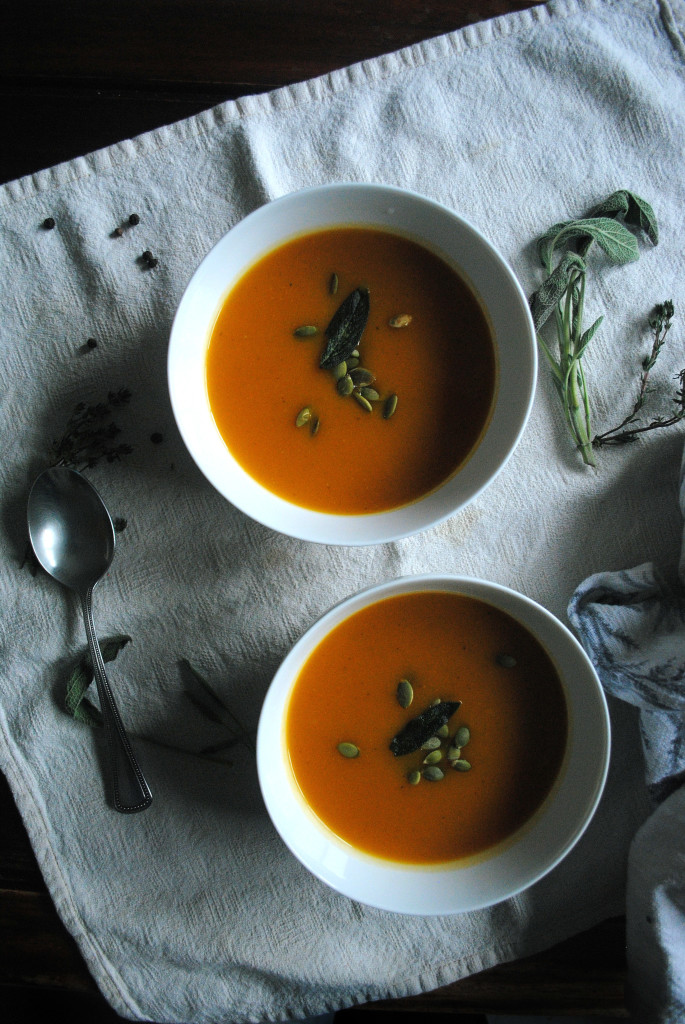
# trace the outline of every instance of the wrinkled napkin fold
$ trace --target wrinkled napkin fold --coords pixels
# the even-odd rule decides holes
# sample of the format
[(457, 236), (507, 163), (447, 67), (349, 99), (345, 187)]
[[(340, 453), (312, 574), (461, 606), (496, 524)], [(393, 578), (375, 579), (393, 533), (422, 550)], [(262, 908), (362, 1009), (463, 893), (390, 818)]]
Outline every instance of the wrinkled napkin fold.
[[(647, 785), (657, 808), (638, 832), (631, 848), (628, 873), (627, 930), (631, 997), (636, 1021), (680, 1024), (685, 1018), (685, 569), (685, 536), (679, 564), (670, 571), (647, 562), (633, 569), (595, 574), (578, 587), (569, 605), (569, 618), (598, 672), (606, 692), (639, 708)], [(680, 508), (685, 519), (685, 455), (681, 463)]]
[[(565, 434), (554, 387), (543, 365), (528, 429), (505, 469), (469, 507), (423, 535), (365, 549), (303, 544), (250, 521), (212, 490), (188, 456), (173, 420), (166, 385), (166, 353), (173, 314), (193, 270), (212, 245), (250, 210), (289, 191), (333, 181), (376, 181), (412, 189), (442, 202), (475, 224), (508, 260), (528, 294), (542, 277), (532, 241), (559, 220), (580, 215), (620, 187), (651, 201), (662, 229), (658, 246), (641, 245), (640, 261), (621, 268), (599, 268), (586, 297), (588, 322), (607, 314), (585, 358), (599, 427), (611, 427), (630, 405), (646, 338), (644, 325), (654, 303), (677, 297), (683, 278), (685, 104), (682, 0), (561, 0), (479, 24), (267, 95), (245, 97), (171, 126), (8, 184), (0, 189), (1, 494), (0, 551), (0, 758), (55, 905), (106, 998), (122, 1017), (189, 1024), (283, 1020), (434, 988), (503, 961), (530, 954), (623, 911), (629, 844), (649, 814), (636, 709), (610, 696), (613, 744), (607, 788), (594, 819), (574, 850), (550, 875), (513, 899), (473, 914), (427, 918), (387, 914), (339, 896), (307, 873), (281, 843), (263, 808), (250, 746), (238, 743), (222, 756), (207, 756), (228, 738), (222, 721), (211, 721), (186, 699), (181, 665), (192, 665), (250, 732), (254, 730), (268, 683), (291, 645), (326, 608), (366, 585), (413, 573), (454, 573), (486, 578), (521, 591), (561, 618), (580, 581), (605, 568), (676, 561), (682, 526), (676, 505), (678, 436), (670, 433), (600, 455), (597, 472), (582, 468)], [(88, 472), (113, 515), (126, 520), (111, 570), (95, 593), (95, 619), (100, 635), (133, 637), (109, 667), (110, 680), (156, 799), (143, 815), (119, 816), (105, 804), (100, 780), (101, 734), (62, 710), (67, 675), (85, 647), (78, 607), (53, 581), (22, 568), (27, 490), (77, 401), (94, 401), (123, 386), (133, 391), (120, 423), (132, 454)], [(667, 345), (651, 376), (657, 400), (666, 402), (681, 356)], [(111, 234), (134, 211), (141, 219), (119, 238)], [(140, 261), (147, 249), (155, 252), (155, 268)]]

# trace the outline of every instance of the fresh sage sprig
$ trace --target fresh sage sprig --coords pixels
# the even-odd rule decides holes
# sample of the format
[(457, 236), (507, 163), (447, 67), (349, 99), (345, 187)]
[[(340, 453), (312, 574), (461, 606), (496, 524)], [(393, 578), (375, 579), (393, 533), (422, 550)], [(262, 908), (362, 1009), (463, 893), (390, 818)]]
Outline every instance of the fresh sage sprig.
[[(538, 254), (548, 277), (530, 299), (530, 306), (539, 345), (549, 364), (569, 430), (585, 464), (595, 466), (590, 401), (582, 360), (587, 347), (602, 323), (603, 317), (599, 316), (588, 329), (583, 329), (588, 253), (595, 242), (612, 264), (622, 265), (639, 259), (638, 239), (626, 225), (630, 225), (647, 235), (653, 244), (658, 243), (658, 227), (652, 207), (644, 200), (627, 190), (618, 190), (592, 209), (585, 217), (555, 224), (538, 241)], [(541, 331), (551, 318), (555, 324), (556, 346), (549, 344)], [(563, 253), (554, 267), (555, 253)]]

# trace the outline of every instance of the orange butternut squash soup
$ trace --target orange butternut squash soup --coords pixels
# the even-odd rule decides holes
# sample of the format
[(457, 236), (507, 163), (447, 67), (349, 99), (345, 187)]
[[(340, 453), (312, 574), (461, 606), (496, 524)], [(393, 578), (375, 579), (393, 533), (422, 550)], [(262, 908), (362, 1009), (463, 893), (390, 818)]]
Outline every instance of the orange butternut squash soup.
[(340, 514), (360, 514), (384, 511), (410, 503), (435, 489), (464, 464), (482, 436), (492, 410), (496, 384), (495, 348), (487, 317), (469, 285), (445, 261), (411, 239), (378, 228), (336, 227), (296, 237), (260, 258), (230, 289), (212, 330), (206, 358), (207, 393), (215, 423), (233, 457), (258, 483), (290, 502), (312, 510)]
[(294, 778), (306, 805), (336, 836), (362, 852), (398, 862), (430, 865), (478, 855), (513, 835), (536, 813), (551, 790), (563, 761), (567, 735), (567, 708), (558, 672), (538, 640), (513, 617), (478, 599), (450, 592), (428, 591), (390, 597), (363, 609), (343, 621), (315, 648), (297, 677), (290, 696), (285, 721), (285, 742)]

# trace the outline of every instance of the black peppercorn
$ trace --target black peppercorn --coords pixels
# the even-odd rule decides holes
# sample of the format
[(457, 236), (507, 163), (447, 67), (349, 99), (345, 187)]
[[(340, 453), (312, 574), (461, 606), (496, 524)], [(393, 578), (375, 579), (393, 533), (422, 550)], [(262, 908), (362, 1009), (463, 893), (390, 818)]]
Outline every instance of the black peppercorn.
[(114, 230), (112, 234), (116, 237), (120, 237), (123, 235), (124, 231), (122, 227), (118, 225)]
[(140, 222), (140, 218), (138, 214), (132, 213), (129, 217), (128, 221), (129, 225), (134, 226), (138, 225)]
[(42, 227), (47, 230), (55, 229), (56, 224), (55, 219), (51, 217), (47, 217), (42, 223)]
[(154, 258), (152, 252), (149, 250), (147, 250), (142, 253), (142, 260), (146, 262), (148, 264), (150, 260)]
[(88, 338), (86, 344), (89, 349), (93, 349), (97, 347), (97, 340), (94, 338)]

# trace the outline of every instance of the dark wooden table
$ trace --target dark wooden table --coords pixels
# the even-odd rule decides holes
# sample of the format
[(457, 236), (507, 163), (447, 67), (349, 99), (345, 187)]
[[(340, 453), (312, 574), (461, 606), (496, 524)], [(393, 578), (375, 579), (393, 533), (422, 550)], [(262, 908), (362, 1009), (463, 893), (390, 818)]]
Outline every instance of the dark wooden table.
[[(529, 0), (326, 0), (11, 0), (5, 3), (0, 38), (0, 89), (4, 143), (0, 150), (0, 181), (7, 181), (193, 114), (222, 101), (299, 81), (487, 18), (533, 5)], [(0, 1003), (7, 1024), (63, 1014), (73, 1023), (119, 1021), (100, 996), (74, 943), (61, 924), (48, 895), (8, 787), (0, 775)], [(392, 1014), (392, 1020), (419, 1024), (422, 1014), (460, 1014), (460, 1020), (484, 1021), (484, 1013), (627, 1016), (624, 999), (624, 921), (612, 920), (543, 954), (496, 968), (423, 996), (338, 1013), (338, 1024), (368, 1023), (371, 1014)]]

